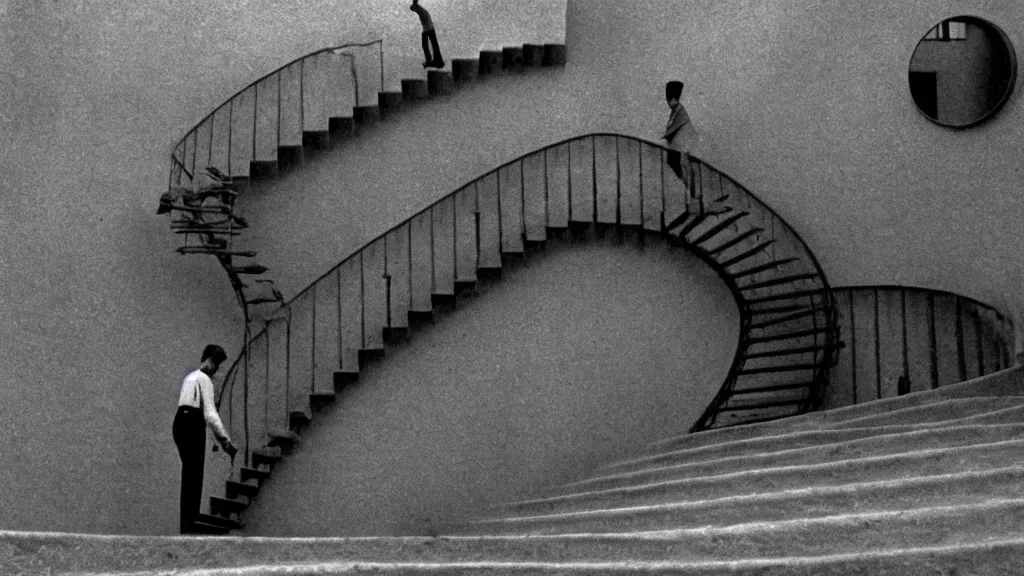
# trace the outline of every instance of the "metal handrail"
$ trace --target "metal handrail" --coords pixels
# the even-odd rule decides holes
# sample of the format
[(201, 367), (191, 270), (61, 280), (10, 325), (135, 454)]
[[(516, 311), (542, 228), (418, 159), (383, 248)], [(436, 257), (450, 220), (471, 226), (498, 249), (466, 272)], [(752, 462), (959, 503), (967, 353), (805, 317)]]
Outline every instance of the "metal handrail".
[(893, 284), (851, 284), (832, 287), (832, 291), (869, 289), (919, 291), (939, 295), (951, 296), (992, 312), (996, 313), (999, 318), (1006, 321), (1012, 329), (1015, 326), (1012, 315), (997, 307), (980, 301), (974, 298), (955, 293), (950, 291), (917, 286)]
[[(454, 191), (433, 202), (384, 232), (374, 237), (317, 278), (282, 304), (281, 310), (287, 310), (302, 297), (306, 295), (325, 279), (329, 277), (342, 267), (361, 255), (365, 249), (424, 214), (435, 206), (452, 198), (462, 189), (523, 160), (575, 141), (604, 136), (621, 138), (652, 146), (667, 152), (666, 147), (661, 144), (644, 138), (608, 132), (597, 132), (561, 140), (530, 152), (500, 165), (471, 180)], [(823, 294), (833, 306), (831, 291), (819, 262), (800, 235), (794, 230), (769, 206), (756, 195), (737, 182), (726, 176), (742, 192), (752, 198), (772, 215), (786, 226), (789, 233), (800, 242), (823, 283)], [(712, 165), (695, 156), (690, 156), (694, 162), (703, 164), (718, 174), (725, 175)], [(833, 334), (827, 334), (827, 348), (834, 348)], [(265, 327), (252, 338), (250, 343), (265, 335), (267, 328)], [(240, 360), (241, 356), (234, 361), (236, 365)], [(727, 381), (723, 388), (729, 384)], [(821, 377), (820, 373), (815, 377)]]
[(199, 127), (227, 105), (249, 89), (270, 77), (303, 60), (328, 52), (349, 48), (368, 47), (376, 44), (380, 46), (381, 90), (383, 90), (384, 83), (383, 60), (383, 39), (376, 39), (371, 41), (362, 43), (349, 43), (331, 47), (323, 48), (296, 58), (246, 85), (201, 119), (176, 143), (172, 149), (176, 150), (183, 145), (189, 136), (196, 131)]

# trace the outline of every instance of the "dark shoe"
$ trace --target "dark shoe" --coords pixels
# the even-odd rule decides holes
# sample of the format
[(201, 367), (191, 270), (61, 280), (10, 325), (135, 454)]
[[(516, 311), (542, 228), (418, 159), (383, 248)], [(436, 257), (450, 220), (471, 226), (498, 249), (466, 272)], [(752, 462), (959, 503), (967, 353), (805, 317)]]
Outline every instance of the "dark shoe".
[(441, 58), (437, 58), (439, 59), (436, 59), (430, 63), (430, 67), (436, 68), (440, 69), (445, 67), (445, 61)]

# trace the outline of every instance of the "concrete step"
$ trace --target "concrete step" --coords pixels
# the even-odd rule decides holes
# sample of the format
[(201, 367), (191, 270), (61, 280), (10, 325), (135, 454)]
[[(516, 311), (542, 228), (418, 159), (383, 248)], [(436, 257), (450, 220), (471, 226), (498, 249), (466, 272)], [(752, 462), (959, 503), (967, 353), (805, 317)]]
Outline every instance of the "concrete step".
[(995, 397), (952, 399), (925, 405), (898, 409), (891, 412), (860, 417), (827, 424), (827, 428), (836, 429), (872, 427), (896, 424), (933, 423), (987, 414), (1009, 408), (1024, 407), (1024, 396), (1008, 396), (1006, 397)]
[[(862, 456), (877, 456), (931, 448), (964, 446), (1024, 438), (1024, 423), (953, 425), (920, 429), (908, 429), (904, 426), (887, 426), (808, 431), (760, 439), (657, 454), (611, 464), (597, 469), (600, 477), (624, 474), (654, 467), (675, 466), (689, 466), (698, 477), (748, 469), (785, 465), (808, 464)], [(583, 485), (586, 480), (572, 485)]]
[(978, 504), (995, 499), (1024, 499), (1024, 467), (1018, 466), (980, 472), (965, 472), (832, 486), (826, 486), (698, 500), (542, 515), (486, 519), (467, 524), (465, 530), (472, 533), (511, 534), (599, 533), (731, 525), (753, 522), (783, 521), (795, 518), (813, 518), (856, 512), (908, 511), (916, 508), (940, 505), (965, 505)]
[(718, 475), (692, 476), (693, 471), (670, 467), (591, 480), (583, 491), (581, 486), (566, 487), (563, 495), (506, 504), (501, 508), (504, 513), (522, 516), (660, 504), (687, 501), (703, 501), (745, 495), (780, 492), (822, 487), (927, 477), (937, 473), (983, 472), (1002, 469), (1009, 465), (1024, 466), (1024, 439), (978, 445), (921, 450), (897, 454), (865, 457), (814, 464), (748, 470)]
[[(624, 561), (563, 563), (530, 561), (524, 562), (500, 562), (494, 561), (415, 563), (387, 562), (327, 562), (292, 564), (271, 564), (233, 568), (203, 569), (202, 576), (233, 576), (256, 574), (268, 576), (285, 575), (293, 576), (351, 574), (400, 576), (407, 575), (481, 576), (485, 575), (558, 576), (597, 574), (604, 576), (634, 576), (650, 574), (681, 576), (905, 576), (918, 574), (1008, 576), (1019, 574), (1019, 560), (1024, 554), (1024, 539), (1011, 538), (985, 543), (826, 556), (716, 561), (675, 560), (663, 562), (638, 562)], [(158, 572), (137, 572), (142, 576)], [(918, 567), (929, 572), (915, 572)]]
[[(608, 465), (597, 470), (601, 477), (669, 466), (679, 467), (679, 473), (690, 469), (694, 476), (728, 473), (744, 470), (781, 466), (832, 462), (838, 459), (893, 454), (922, 449), (961, 446), (1024, 438), (1024, 423), (1018, 424), (989, 424), (953, 426), (887, 433), (890, 427), (858, 428), (833, 431), (802, 432), (694, 449), (669, 452)], [(566, 486), (583, 486), (590, 480), (586, 480)]]
[(670, 437), (650, 445), (650, 451), (659, 452), (669, 449), (681, 449), (801, 430), (824, 429), (826, 424), (877, 414), (882, 414), (897, 409), (936, 403), (951, 399), (985, 396), (1005, 396), (1024, 393), (1024, 372), (1018, 367), (967, 382), (930, 391), (920, 392), (832, 410), (811, 413), (775, 421)]
[[(996, 500), (976, 506), (927, 508), (905, 513), (868, 513), (772, 523), (749, 523), (727, 528), (705, 528), (617, 534), (589, 534), (524, 537), (475, 537), (447, 536), (439, 538), (223, 538), (217, 539), (175, 538), (18, 533), (0, 535), (0, 544), (39, 551), (38, 562), (60, 573), (79, 572), (86, 569), (123, 572), (143, 569), (155, 571), (196, 569), (217, 570), (221, 567), (236, 567), (234, 574), (265, 573), (251, 568), (258, 566), (295, 566), (300, 562), (394, 562), (398, 563), (513, 562), (722, 562), (750, 562), (798, 557), (811, 561), (818, 558), (871, 550), (873, 554), (898, 554), (905, 550), (1021, 539), (1019, 519), (1024, 509), (1024, 500)], [(968, 529), (956, 529), (961, 518)], [(75, 549), (75, 554), (60, 554), (64, 549)]]

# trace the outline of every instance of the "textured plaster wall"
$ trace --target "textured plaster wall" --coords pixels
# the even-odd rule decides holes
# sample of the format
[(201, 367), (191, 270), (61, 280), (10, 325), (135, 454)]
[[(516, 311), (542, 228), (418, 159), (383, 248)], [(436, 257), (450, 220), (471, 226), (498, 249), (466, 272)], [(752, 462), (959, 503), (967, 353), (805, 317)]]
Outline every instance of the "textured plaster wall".
[[(233, 357), (240, 343), (240, 314), (219, 268), (210, 259), (177, 256), (166, 219), (155, 217), (156, 200), (166, 187), (170, 148), (195, 122), (246, 83), (293, 58), (326, 45), (384, 37), (395, 82), (401, 69), (419, 69), (419, 22), (404, 0), (385, 5), (375, 0), (287, 2), (272, 1), (48, 0), (0, 0), (0, 267), (4, 291), (0, 313), (0, 433), (0, 528), (167, 534), (177, 531), (178, 459), (169, 433), (181, 377), (196, 365), (203, 343), (222, 342)], [(565, 1), (529, 1), (510, 4), (493, 0), (425, 1), (438, 23), (446, 56), (509, 43), (560, 41), (564, 32)]]
[[(977, 15), (1002, 27), (1016, 47), (1024, 46), (1024, 16), (1009, 4), (982, 0), (843, 3), (838, 0), (791, 0), (769, 3), (751, 0), (618, 2), (610, 0), (568, 1), (566, 39), (569, 55), (566, 69), (484, 84), (406, 113), (401, 122), (386, 124), (329, 155), (326, 160), (247, 198), (262, 255), (279, 275), (288, 294), (304, 287), (335, 260), (331, 252), (347, 253), (374, 237), (382, 223), (390, 225), (496, 165), (540, 146), (581, 133), (608, 130), (657, 139), (667, 117), (663, 82), (679, 78), (687, 83), (683, 98), (700, 137), (695, 153), (737, 179), (780, 212), (809, 243), (832, 280), (840, 284), (899, 283), (943, 289), (1020, 311), (1023, 238), (1017, 233), (1024, 211), (1020, 190), (1023, 122), (1016, 93), (996, 117), (975, 129), (954, 131), (937, 126), (920, 115), (910, 96), (907, 75), (911, 56), (921, 36), (942, 19), (961, 14)], [(315, 251), (311, 238), (332, 249)], [(448, 157), (437, 157), (438, 148), (451, 151)]]
[(424, 534), (445, 524), (487, 515), (486, 504), (534, 496), (542, 488), (578, 479), (598, 465), (633, 454), (649, 442), (686, 431), (710, 401), (729, 369), (738, 336), (738, 312), (728, 289), (704, 263), (688, 253), (656, 241), (642, 250), (634, 244), (616, 245), (607, 241), (574, 245), (556, 244), (427, 329), (414, 332), (412, 340), (362, 375), (357, 387), (346, 389), (332, 407), (315, 417), (296, 452), (280, 464), (247, 517), (247, 533), (280, 536)]
[[(393, 223), (497, 163), (566, 136), (608, 129), (655, 138), (666, 119), (662, 84), (673, 77), (687, 81), (684, 100), (702, 138), (696, 152), (759, 194), (804, 236), (836, 284), (904, 283), (948, 290), (1021, 310), (1021, 144), (1021, 107), (1015, 94), (997, 117), (977, 129), (957, 132), (939, 128), (919, 115), (908, 94), (906, 68), (917, 41), (933, 24), (956, 14), (971, 13), (1001, 25), (1018, 49), (1024, 45), (1024, 15), (1011, 3), (988, 0), (917, 0), (882, 2), (720, 0), (620, 2), (608, 0), (571, 0), (565, 10), (569, 66), (502, 87), (496, 83), (465, 96), (467, 105), (443, 108), (439, 101), (409, 113), (409, 129), (385, 128), (353, 147), (339, 166), (375, 166), (353, 172), (325, 170), (321, 180), (268, 203), (269, 189), (252, 196), (254, 229), (272, 239), (316, 233), (325, 250), (306, 260), (309, 243), (261, 245), (289, 295), (375, 233), (370, 224)], [(225, 341), (233, 354), (238, 315), (216, 267), (200, 258), (176, 258), (165, 221), (153, 217), (155, 199), (166, 182), (166, 159), (172, 142), (239, 87), (281, 63), (326, 44), (388, 35), (397, 52), (395, 75), (418, 72), (418, 25), (403, 1), (388, 11), (376, 2), (266, 2), (48, 1), (0, 1), (0, 159), (4, 176), (0, 202), (0, 256), (6, 293), (0, 311), (6, 330), (0, 341), (0, 426), (9, 440), (0, 447), (0, 528), (170, 533), (175, 524), (177, 458), (168, 434), (179, 377), (193, 365), (198, 347), (209, 340)], [(512, 14), (533, 14), (530, 3), (438, 3), (433, 10), (447, 57), (472, 54), (484, 44), (509, 42)], [(515, 42), (552, 40), (546, 32), (524, 33)], [(450, 39), (475, 22), (462, 48)], [(433, 152), (435, 141), (450, 146), (444, 156)]]
[(603, 0), (569, 2), (567, 24), (571, 85), (585, 101), (595, 127), (651, 134), (665, 121), (663, 81), (677, 77), (687, 83), (683, 99), (702, 139), (696, 152), (761, 196), (807, 240), (834, 284), (900, 283), (942, 289), (1021, 310), (1024, 237), (1019, 233), (1024, 207), (1021, 191), (1024, 133), (1019, 88), (996, 118), (973, 130), (954, 131), (933, 125), (918, 112), (908, 92), (907, 69), (920, 36), (942, 19), (967, 13), (992, 21), (1006, 32), (1019, 54), (1024, 45), (1024, 15), (1013, 2), (928, 0), (851, 2), (811, 0), (653, 1), (628, 3)]

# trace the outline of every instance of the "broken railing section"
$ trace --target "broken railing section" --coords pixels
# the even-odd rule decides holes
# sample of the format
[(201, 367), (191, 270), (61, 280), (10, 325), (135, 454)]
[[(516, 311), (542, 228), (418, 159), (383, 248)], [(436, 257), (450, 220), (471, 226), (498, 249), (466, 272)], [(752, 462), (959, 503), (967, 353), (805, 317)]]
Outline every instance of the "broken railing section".
[(172, 186), (161, 198), (157, 214), (169, 214), (171, 228), (174, 233), (182, 236), (184, 244), (175, 249), (181, 254), (201, 254), (215, 256), (226, 272), (243, 312), (246, 324), (250, 321), (249, 306), (256, 305), (283, 303), (283, 297), (272, 281), (264, 278), (254, 278), (268, 272), (266, 267), (251, 260), (257, 255), (255, 251), (242, 249), (236, 245), (236, 240), (248, 226), (247, 221), (236, 212), (235, 201), (239, 195), (229, 178), (221, 178), (214, 185), (194, 191), (186, 187)]

